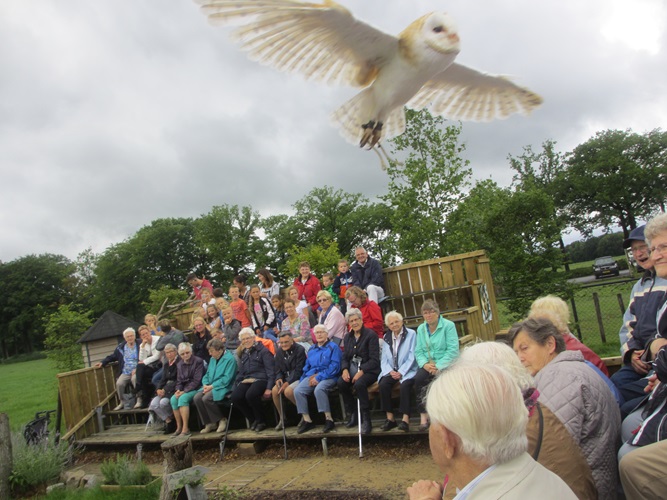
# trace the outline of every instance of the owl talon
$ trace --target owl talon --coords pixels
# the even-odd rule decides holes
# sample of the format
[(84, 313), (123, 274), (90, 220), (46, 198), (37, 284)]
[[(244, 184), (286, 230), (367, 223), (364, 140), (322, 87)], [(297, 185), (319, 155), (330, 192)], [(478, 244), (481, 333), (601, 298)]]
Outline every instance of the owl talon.
[(382, 122), (376, 122), (372, 120), (362, 126), (363, 132), (359, 147), (363, 147), (367, 145), (369, 150), (373, 148), (379, 141), (381, 137), (383, 124)]

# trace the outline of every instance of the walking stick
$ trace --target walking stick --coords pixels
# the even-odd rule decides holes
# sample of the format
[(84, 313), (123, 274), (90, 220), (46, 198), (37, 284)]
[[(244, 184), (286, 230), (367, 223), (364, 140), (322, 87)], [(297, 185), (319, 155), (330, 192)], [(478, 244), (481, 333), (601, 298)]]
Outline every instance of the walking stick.
[(360, 402), (358, 398), (357, 400), (357, 405), (358, 421), (358, 425), (359, 447), (359, 458), (363, 458), (362, 438), (361, 425), (361, 417)]
[(281, 393), (279, 394), (280, 410), (280, 417), (282, 426), (282, 430), (284, 445), (284, 449), (285, 453), (284, 457), (286, 461), (288, 458), (287, 444), (286, 437), (285, 422), (285, 418), (283, 408), (283, 394)]
[(230, 402), (230, 407), (224, 435), (222, 443), (220, 445), (220, 460), (222, 461), (224, 457), (224, 451), (226, 443), (229, 427), (230, 425), (233, 406), (233, 402)]

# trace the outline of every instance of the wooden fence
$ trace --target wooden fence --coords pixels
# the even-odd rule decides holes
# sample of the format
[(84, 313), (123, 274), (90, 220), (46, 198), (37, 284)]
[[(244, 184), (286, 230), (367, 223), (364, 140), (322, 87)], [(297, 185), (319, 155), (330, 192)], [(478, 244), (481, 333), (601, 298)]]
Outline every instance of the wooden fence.
[(58, 388), (62, 406), (62, 415), (67, 429), (61, 439), (67, 439), (73, 436), (78, 439), (101, 431), (99, 420), (96, 416), (98, 407), (103, 408), (111, 404), (118, 405), (115, 389), (116, 376), (112, 364), (102, 368), (88, 368), (57, 374)]

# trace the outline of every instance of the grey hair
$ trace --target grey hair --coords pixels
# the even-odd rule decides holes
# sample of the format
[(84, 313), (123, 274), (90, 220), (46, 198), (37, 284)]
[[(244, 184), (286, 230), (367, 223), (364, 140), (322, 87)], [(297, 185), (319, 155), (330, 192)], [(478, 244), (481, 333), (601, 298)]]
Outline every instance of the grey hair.
[(667, 213), (661, 213), (648, 221), (644, 230), (644, 234), (647, 244), (651, 245), (650, 244), (651, 240), (660, 234), (667, 231)]
[(524, 321), (515, 323), (509, 330), (507, 338), (509, 343), (513, 345), (516, 337), (520, 332), (524, 332), (534, 341), (544, 347), (547, 343), (549, 338), (553, 337), (555, 341), (555, 350), (556, 354), (565, 351), (565, 342), (562, 335), (552, 321), (545, 317), (530, 317)]
[(131, 333), (135, 335), (136, 338), (136, 332), (134, 328), (130, 327), (127, 327), (123, 332), (123, 337), (125, 337), (127, 333)]
[(467, 347), (461, 352), (460, 357), (462, 361), (474, 362), (483, 365), (489, 365), (498, 366), (506, 370), (514, 379), (522, 392), (532, 388), (536, 387), (535, 381), (528, 371), (521, 363), (517, 355), (510, 346), (502, 342), (485, 341), (472, 344)]
[(461, 361), (457, 361), (439, 374), (429, 387), (427, 396), (426, 409), (433, 423), (441, 425), (458, 437), (461, 453), (473, 459), (490, 465), (508, 462), (525, 452), (527, 448), (526, 428), (528, 420), (528, 411), (525, 406), (522, 394), (512, 376), (505, 369), (495, 366)]
[(225, 344), (218, 338), (213, 338), (208, 342), (207, 347), (208, 348), (212, 348), (218, 351), (224, 350), (225, 346)]
[(174, 344), (170, 343), (169, 343), (165, 345), (163, 350), (166, 352), (167, 351), (176, 351), (177, 353), (177, 348)]
[(192, 352), (192, 345), (188, 342), (183, 342), (179, 344), (178, 349), (178, 353), (179, 355), (183, 353), (184, 352), (188, 351)]
[(248, 337), (255, 337), (255, 333), (252, 328), (248, 327), (243, 327), (240, 331), (238, 336), (239, 340), (243, 340), (243, 338)]
[(395, 317), (399, 319), (397, 320), (403, 321), (403, 317), (400, 313), (395, 310), (391, 310), (393, 311), (390, 311), (385, 315), (384, 320), (385, 323), (388, 327), (388, 325), (390, 318)]
[(316, 331), (323, 330), (328, 336), (328, 330), (325, 325), (321, 324), (318, 324), (313, 327), (313, 333), (316, 333)]
[(355, 308), (352, 308), (348, 309), (345, 315), (345, 319), (347, 323), (352, 316), (356, 316), (363, 320), (363, 315), (361, 311), (359, 309)]
[(435, 311), (436, 313), (440, 313), (440, 310), (438, 305), (436, 301), (431, 299), (426, 299), (422, 305), (421, 310), (422, 314), (426, 311)]

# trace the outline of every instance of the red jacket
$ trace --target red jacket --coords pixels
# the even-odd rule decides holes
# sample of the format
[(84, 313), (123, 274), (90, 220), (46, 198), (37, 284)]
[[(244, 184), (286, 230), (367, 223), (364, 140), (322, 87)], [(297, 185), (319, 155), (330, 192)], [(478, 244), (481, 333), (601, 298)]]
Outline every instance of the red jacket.
[(609, 373), (605, 364), (597, 354), (571, 334), (568, 335), (564, 335), (566, 350), (575, 351), (580, 351), (584, 357), (584, 359), (590, 362), (600, 369), (609, 378)]
[[(363, 326), (376, 332), (379, 338), (384, 338), (384, 322), (380, 306), (375, 302), (371, 300), (368, 300), (358, 308), (362, 313)], [(354, 304), (352, 308), (357, 308)]]
[(313, 311), (316, 312), (319, 306), (316, 298), (318, 293), (322, 288), (319, 280), (315, 275), (311, 274), (304, 285), (301, 280), (300, 276), (295, 279), (293, 285), (298, 289), (300, 298), (304, 298), (310, 305)]

